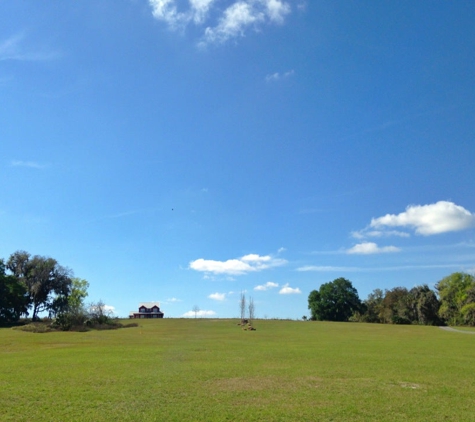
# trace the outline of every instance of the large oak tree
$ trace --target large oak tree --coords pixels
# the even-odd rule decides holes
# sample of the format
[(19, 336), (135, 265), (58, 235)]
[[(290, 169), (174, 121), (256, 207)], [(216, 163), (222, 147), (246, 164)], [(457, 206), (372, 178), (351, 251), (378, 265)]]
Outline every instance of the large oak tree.
[(338, 278), (333, 281), (321, 285), (319, 290), (313, 290), (310, 294), (308, 300), (308, 307), (311, 312), (311, 317), (313, 320), (342, 321), (348, 321), (352, 314), (361, 309), (361, 303), (357, 291), (349, 280), (342, 278)]
[(53, 258), (36, 255), (32, 257), (28, 252), (22, 251), (17, 251), (11, 255), (7, 263), (7, 267), (21, 284), (25, 286), (29, 299), (29, 306), (33, 307), (32, 318), (34, 320), (38, 319), (38, 314), (43, 311), (48, 311), (51, 316), (56, 315), (66, 310), (68, 306), (68, 298), (71, 291), (72, 282), (71, 277), (71, 270), (63, 267)]

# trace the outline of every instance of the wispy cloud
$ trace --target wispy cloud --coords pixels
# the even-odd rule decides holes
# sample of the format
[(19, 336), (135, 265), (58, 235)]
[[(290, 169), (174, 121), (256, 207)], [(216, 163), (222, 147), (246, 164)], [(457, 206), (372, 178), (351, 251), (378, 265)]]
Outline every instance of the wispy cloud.
[(347, 254), (362, 254), (367, 255), (371, 254), (390, 253), (398, 252), (401, 250), (395, 246), (391, 246), (379, 247), (376, 243), (370, 242), (364, 242), (354, 246), (346, 251)]
[(451, 268), (463, 270), (467, 267), (458, 264), (450, 263), (448, 264), (438, 264), (416, 265), (406, 265), (386, 267), (348, 267), (340, 266), (342, 267), (334, 266), (312, 266), (310, 265), (297, 268), (296, 271), (300, 271), (305, 272), (309, 271), (320, 272), (379, 272), (392, 271), (415, 270), (440, 269), (447, 269)]
[(297, 287), (298, 288), (293, 288), (289, 286), (289, 283), (288, 283), (284, 285), (279, 292), (279, 294), (300, 294), (302, 293), (300, 289)]
[(189, 263), (189, 268), (196, 271), (215, 274), (240, 275), (252, 272), (261, 271), (270, 268), (284, 265), (288, 262), (283, 259), (274, 258), (268, 255), (266, 256), (261, 256), (257, 254), (250, 254), (236, 259), (231, 259), (224, 261), (208, 260), (200, 258)]
[(304, 266), (297, 268), (297, 271), (302, 272), (333, 272), (354, 271), (360, 271), (361, 269), (357, 267), (353, 267), (331, 266), (326, 266), (306, 265), (308, 266)]
[(0, 42), (0, 61), (14, 60), (19, 61), (43, 61), (55, 59), (59, 56), (58, 52), (53, 51), (46, 48), (37, 46), (33, 47), (25, 46), (26, 42), (26, 37), (25, 33), (20, 33)]
[(291, 70), (284, 73), (278, 73), (278, 72), (271, 74), (266, 75), (265, 79), (267, 83), (268, 82), (276, 82), (281, 80), (286, 79), (294, 75), (295, 74), (295, 70)]
[(179, 7), (177, 0), (149, 0), (154, 18), (165, 23), (171, 30), (182, 30), (191, 24), (204, 28), (199, 46), (204, 46), (211, 44), (220, 44), (237, 37), (243, 37), (249, 29), (259, 30), (264, 24), (282, 24), (286, 16), (292, 11), (288, 2), (284, 0), (242, 0), (232, 1), (226, 8), (222, 9), (217, 6), (218, 0), (187, 0), (187, 6)]
[(351, 233), (352, 237), (356, 238), (357, 239), (361, 239), (369, 237), (376, 237), (376, 238), (396, 236), (397, 237), (406, 237), (404, 238), (410, 237), (410, 234), (403, 232), (395, 230), (367, 230), (363, 231), (360, 232), (356, 231), (355, 231)]
[(265, 291), (278, 287), (279, 285), (278, 283), (270, 282), (265, 283), (265, 284), (254, 287), (254, 290), (259, 291)]
[(436, 203), (425, 205), (411, 205), (407, 207), (405, 211), (398, 214), (387, 214), (381, 217), (373, 218), (368, 226), (364, 229), (360, 231), (352, 233), (353, 237), (359, 238), (380, 236), (388, 236), (392, 235), (401, 236), (407, 236), (409, 234), (392, 229), (396, 227), (413, 229), (416, 234), (426, 236), (450, 232), (459, 231), (475, 227), (475, 215), (461, 206), (449, 201), (440, 201)]
[(24, 167), (38, 169), (44, 169), (49, 166), (47, 165), (32, 161), (13, 160), (9, 163), (11, 167)]

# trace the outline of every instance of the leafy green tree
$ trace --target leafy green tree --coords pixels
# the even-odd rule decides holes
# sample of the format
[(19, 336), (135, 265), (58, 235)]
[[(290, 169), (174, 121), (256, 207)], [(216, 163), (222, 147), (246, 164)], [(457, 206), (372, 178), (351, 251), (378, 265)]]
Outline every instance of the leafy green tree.
[(436, 288), (439, 294), (440, 302), (439, 316), (445, 320), (450, 325), (475, 325), (475, 316), (470, 305), (475, 302), (475, 276), (467, 273), (460, 272), (456, 272), (444, 278), (437, 283)]
[(414, 319), (412, 301), (408, 290), (404, 287), (396, 287), (390, 290), (386, 290), (384, 298), (382, 302), (382, 310), (381, 315), (384, 323), (403, 324), (410, 324)]
[(440, 306), (440, 304), (434, 291), (432, 291), (426, 284), (421, 286), (416, 286), (409, 291), (409, 303), (411, 304), (412, 310), (411, 314), (413, 323), (424, 325), (440, 325), (441, 323), (438, 313)]
[(28, 306), (28, 298), (25, 286), (19, 282), (14, 276), (6, 274), (6, 269), (4, 261), (0, 258), (0, 323), (9, 323), (18, 321), (21, 315), (27, 313)]
[(7, 263), (7, 267), (20, 282), (26, 287), (29, 298), (29, 305), (33, 307), (32, 318), (34, 320), (38, 319), (38, 314), (43, 311), (49, 311), (51, 315), (56, 315), (66, 310), (68, 305), (68, 299), (71, 289), (71, 271), (68, 269), (59, 265), (55, 259), (36, 255), (32, 257), (30, 254), (24, 251), (18, 251), (11, 255)]
[(88, 295), (87, 291), (89, 284), (86, 280), (78, 278), (71, 278), (71, 290), (67, 299), (67, 307), (63, 308), (61, 312), (56, 315), (56, 325), (66, 331), (75, 327), (79, 327), (83, 326), (89, 318), (89, 315), (85, 305), (84, 300)]
[(88, 295), (87, 291), (89, 287), (88, 281), (83, 279), (77, 278), (71, 278), (71, 290), (68, 299), (68, 312), (76, 313), (83, 312), (84, 308), (84, 300)]
[(338, 278), (331, 282), (325, 283), (321, 285), (319, 290), (314, 290), (309, 294), (308, 301), (308, 307), (311, 313), (311, 318), (314, 320), (340, 321), (348, 321), (351, 316), (356, 312), (361, 310), (362, 305), (357, 292), (350, 281), (344, 278)]
[(382, 315), (383, 306), (384, 292), (380, 289), (376, 289), (371, 293), (369, 294), (367, 299), (363, 302), (364, 310), (359, 319), (360, 322), (378, 323), (383, 322)]

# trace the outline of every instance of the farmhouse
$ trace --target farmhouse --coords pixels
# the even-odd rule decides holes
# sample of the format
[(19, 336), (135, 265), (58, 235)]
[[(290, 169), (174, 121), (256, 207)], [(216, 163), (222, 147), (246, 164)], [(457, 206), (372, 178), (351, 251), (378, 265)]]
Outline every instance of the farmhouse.
[(145, 302), (139, 304), (138, 312), (133, 311), (129, 313), (129, 318), (164, 318), (164, 313), (160, 311), (160, 306), (159, 302)]

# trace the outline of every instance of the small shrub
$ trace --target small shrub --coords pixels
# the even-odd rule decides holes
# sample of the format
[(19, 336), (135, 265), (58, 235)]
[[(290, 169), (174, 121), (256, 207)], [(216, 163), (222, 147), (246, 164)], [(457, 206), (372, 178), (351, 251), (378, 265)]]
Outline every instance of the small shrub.
[(45, 333), (55, 331), (53, 328), (46, 324), (42, 323), (31, 323), (24, 325), (20, 326), (12, 327), (13, 330), (17, 330), (34, 333)]

